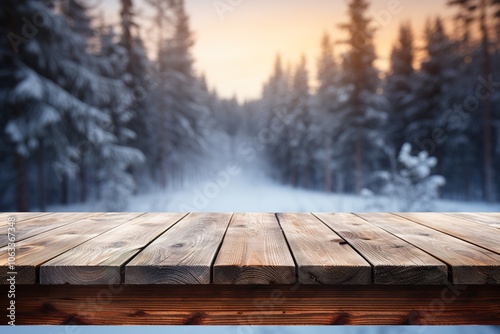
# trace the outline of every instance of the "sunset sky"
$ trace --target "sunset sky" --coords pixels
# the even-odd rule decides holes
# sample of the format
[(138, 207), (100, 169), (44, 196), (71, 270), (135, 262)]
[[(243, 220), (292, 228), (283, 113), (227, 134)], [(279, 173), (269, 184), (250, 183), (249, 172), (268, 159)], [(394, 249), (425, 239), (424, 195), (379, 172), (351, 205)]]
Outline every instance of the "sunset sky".
[[(196, 71), (205, 73), (210, 87), (214, 87), (222, 97), (236, 96), (241, 100), (258, 97), (262, 89), (262, 84), (270, 75), (276, 54), (280, 53), (285, 64), (295, 65), (303, 53), (307, 58), (311, 80), (313, 85), (321, 37), (325, 30), (329, 32), (334, 40), (342, 39), (344, 35), (337, 25), (346, 21), (347, 0), (185, 0), (196, 42), (193, 51), (196, 62)], [(421, 38), (423, 26), (427, 18), (434, 17), (439, 13), (445, 17), (451, 17), (454, 12), (446, 7), (446, 0), (371, 0), (370, 13), (378, 30), (376, 37), (376, 46), (379, 59), (376, 64), (383, 69), (387, 68), (391, 47), (396, 38), (400, 21), (411, 20), (417, 38)], [(142, 19), (142, 37), (146, 40), (153, 40), (151, 12), (144, 0), (135, 0), (135, 4)], [(116, 23), (120, 0), (103, 0), (107, 23)], [(335, 52), (339, 55), (345, 47), (337, 44)]]

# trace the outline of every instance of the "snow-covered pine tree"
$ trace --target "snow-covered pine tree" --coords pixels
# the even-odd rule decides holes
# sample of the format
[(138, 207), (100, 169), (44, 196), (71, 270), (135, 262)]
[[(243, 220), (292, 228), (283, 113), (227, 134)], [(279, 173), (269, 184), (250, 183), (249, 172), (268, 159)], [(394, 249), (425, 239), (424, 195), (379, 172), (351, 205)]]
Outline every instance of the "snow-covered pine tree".
[[(86, 49), (85, 40), (69, 28), (64, 18), (56, 14), (51, 7), (42, 2), (26, 0), (14, 3), (1, 3), (9, 8), (1, 13), (9, 13), (6, 27), (13, 36), (26, 35), (22, 29), (21, 17), (40, 20), (37, 27), (30, 21), (30, 30), (33, 35), (10, 45), (9, 55), (15, 65), (10, 68), (15, 70), (15, 82), (7, 88), (5, 96), (6, 110), (12, 116), (5, 129), (12, 145), (16, 147), (17, 155), (15, 168), (19, 177), (17, 181), (18, 211), (28, 210), (27, 188), (35, 192), (35, 186), (28, 183), (25, 177), (29, 159), (43, 149), (45, 154), (39, 157), (54, 155), (52, 165), (58, 175), (65, 179), (66, 175), (74, 175), (79, 167), (74, 161), (78, 151), (77, 132), (65, 131), (72, 119), (80, 117), (86, 119), (90, 123), (98, 123), (106, 119), (106, 115), (81, 101), (70, 89), (83, 85), (94, 79), (87, 71), (80, 75), (80, 64), (85, 63), (86, 53), (81, 51)], [(39, 168), (44, 169), (46, 164), (44, 160), (38, 160)], [(37, 191), (44, 191), (44, 185), (39, 184)], [(65, 195), (66, 188), (61, 192)], [(60, 184), (65, 187), (65, 181)], [(43, 208), (43, 203), (38, 204)]]
[(136, 185), (129, 172), (131, 167), (140, 163), (144, 158), (143, 154), (138, 150), (129, 146), (130, 140), (136, 136), (128, 127), (132, 114), (130, 107), (132, 100), (132, 92), (127, 86), (127, 81), (129, 77), (126, 72), (128, 64), (125, 48), (118, 44), (118, 37), (110, 27), (100, 27), (100, 37), (94, 33), (88, 7), (80, 0), (69, 0), (75, 4), (61, 10), (75, 33), (83, 37), (88, 46), (91, 38), (99, 38), (92, 47), (87, 47), (89, 61), (86, 65), (86, 70), (94, 73), (99, 76), (98, 80), (107, 88), (106, 100), (92, 100), (93, 97), (85, 97), (85, 91), (75, 92), (87, 102), (104, 111), (109, 118), (109, 122), (99, 124), (106, 131), (112, 133), (113, 139), (98, 148), (93, 148), (94, 154), (81, 154), (79, 168), (80, 190), (80, 200), (84, 202), (87, 198), (87, 184), (92, 179), (87, 170), (94, 170), (96, 175), (92, 175), (97, 187), (98, 196), (104, 199), (105, 209), (112, 211), (118, 211), (126, 208), (128, 198)]
[[(135, 38), (133, 30), (139, 27), (135, 21), (135, 14), (134, 9), (133, 0), (120, 0), (121, 7), (120, 12), (121, 38), (121, 44), (126, 48), (128, 53), (132, 53), (135, 42)], [(128, 65), (129, 66), (128, 71), (131, 72), (132, 70), (131, 66), (131, 62), (129, 62)]]
[[(146, 50), (139, 31), (139, 26), (136, 22), (136, 15), (133, 0), (121, 0), (120, 18), (121, 32), (119, 44), (125, 51), (125, 58), (126, 66), (123, 76), (123, 81), (132, 93), (132, 100), (130, 105), (131, 117), (129, 124), (129, 128), (135, 133), (135, 137), (130, 139), (128, 142), (131, 146), (140, 150), (145, 156), (147, 161), (156, 161), (158, 150), (156, 137), (154, 134), (157, 121), (157, 114), (155, 114), (154, 104), (152, 100), (152, 91), (157, 81), (154, 74), (154, 67), (148, 58)], [(137, 168), (133, 168), (133, 174), (143, 182), (148, 179), (153, 180), (156, 166), (153, 164), (147, 164)]]
[[(494, 20), (496, 16), (500, 16), (500, 1), (496, 0), (450, 0), (447, 4), (458, 7), (458, 16), (467, 16), (469, 23), (477, 23), (480, 36), (479, 52), (480, 66), (480, 74), (485, 81), (492, 73), (492, 36), (491, 32), (494, 25)], [(495, 132), (494, 124), (495, 114), (494, 116), (493, 94), (489, 94), (481, 103), (482, 117), (482, 154), (483, 166), (482, 177), (483, 181), (484, 199), (490, 202), (496, 201), (497, 193), (496, 185), (494, 148)], [(490, 10), (494, 13), (490, 16)], [(478, 83), (478, 88), (482, 83)]]
[(180, 173), (183, 165), (197, 158), (205, 145), (207, 126), (207, 120), (210, 115), (210, 109), (202, 102), (206, 96), (203, 92), (203, 88), (199, 79), (194, 73), (191, 51), (194, 42), (189, 26), (189, 19), (186, 13), (183, 0), (172, 0), (171, 5), (173, 25), (173, 34), (162, 43), (158, 60), (161, 78), (161, 82), (157, 90), (157, 98), (159, 102), (160, 123), (162, 138), (165, 142), (161, 143), (167, 150), (159, 155), (166, 155), (162, 160), (160, 173), (166, 176)]
[[(317, 78), (319, 86), (315, 95), (315, 114), (314, 116), (316, 125), (321, 127), (317, 140), (322, 141), (322, 149), (317, 152), (318, 165), (324, 166), (322, 181), (324, 186), (323, 188), (327, 193), (332, 191), (333, 182), (332, 178), (334, 169), (338, 180), (340, 177), (338, 167), (334, 158), (336, 154), (335, 148), (339, 132), (339, 122), (337, 115), (342, 92), (342, 87), (340, 83), (341, 77), (340, 68), (336, 61), (333, 49), (333, 44), (329, 34), (325, 33), (322, 38), (321, 43), (321, 54), (318, 60)], [(341, 182), (337, 182), (337, 191), (341, 191)]]
[(398, 41), (394, 46), (391, 53), (391, 57), (390, 72), (387, 77), (384, 92), (388, 102), (388, 115), (389, 121), (387, 127), (387, 144), (392, 146), (392, 148), (396, 153), (408, 139), (405, 136), (405, 129), (410, 121), (408, 118), (408, 110), (415, 102), (413, 96), (413, 86), (415, 73), (414, 68), (415, 53), (413, 32), (409, 23), (403, 23), (400, 28)]
[(467, 23), (462, 21), (473, 19), (472, 13), (466, 7), (464, 12), (457, 16), (462, 22), (462, 26), (468, 25), (468, 28), (459, 30), (459, 35), (451, 38), (454, 54), (450, 55), (450, 62), (454, 71), (455, 80), (450, 80), (446, 97), (447, 110), (441, 110), (436, 121), (435, 129), (441, 129), (445, 132), (444, 139), (437, 137), (436, 146), (440, 146), (437, 153), (440, 161), (439, 172), (446, 176), (447, 182), (442, 192), (445, 197), (463, 200), (475, 198), (479, 199), (480, 195), (474, 194), (480, 185), (482, 171), (477, 161), (481, 161), (482, 114), (475, 112), (471, 113), (466, 117), (459, 116), (468, 111), (464, 107), (467, 96), (474, 96), (480, 69), (480, 57), (474, 28), (473, 21)]
[[(11, 49), (9, 57), (14, 62), (15, 82), (6, 89), (4, 105), (11, 116), (5, 127), (10, 142), (16, 149), (17, 154), (20, 158), (14, 168), (22, 170), (19, 160), (25, 163), (37, 154), (37, 161), (40, 165), (40, 156), (50, 161), (43, 162), (40, 168), (44, 173), (48, 170), (52, 179), (59, 178), (61, 187), (58, 193), (62, 197), (62, 202), (67, 201), (68, 190), (66, 182), (68, 178), (74, 178), (82, 168), (82, 161), (84, 156), (93, 161), (102, 161), (102, 157), (112, 157), (118, 161), (130, 161), (142, 158), (140, 152), (117, 146), (117, 139), (107, 126), (111, 121), (107, 109), (124, 89), (116, 79), (105, 78), (100, 72), (105, 65), (95, 56), (87, 52), (86, 37), (72, 30), (64, 15), (59, 15), (45, 2), (27, 0), (8, 5), (11, 25), (6, 25), (10, 32), (21, 32), (21, 17), (43, 19), (36, 28), (36, 37), (14, 46), (18, 47), (18, 53)], [(28, 186), (30, 190), (37, 188), (23, 180), (18, 180), (20, 184), (24, 184), (25, 193)], [(28, 208), (17, 205), (21, 211)], [(18, 194), (23, 194), (19, 186)], [(44, 188), (38, 185), (38, 190)], [(113, 173), (121, 169), (117, 168)]]
[(16, 54), (28, 39), (21, 34), (23, 22), (19, 20), (19, 14), (28, 12), (28, 3), (12, 0), (0, 2), (0, 34), (6, 38), (0, 38), (0, 107), (1, 111), (0, 116), (0, 194), (0, 206), (6, 210), (19, 211), (29, 211), (28, 189), (26, 170), (26, 155), (18, 151), (10, 136), (5, 130), (8, 123), (18, 117), (20, 112), (10, 96), (13, 87), (19, 84), (24, 78), (19, 76), (22, 72), (21, 64), (17, 59)]
[(365, 154), (377, 152), (369, 149), (373, 144), (378, 144), (375, 140), (381, 124), (387, 118), (384, 110), (382, 96), (378, 94), (379, 84), (378, 72), (374, 65), (376, 57), (373, 41), (375, 30), (372, 24), (372, 19), (366, 16), (370, 4), (365, 0), (350, 0), (348, 13), (349, 22), (339, 26), (347, 32), (348, 37), (344, 42), (349, 50), (343, 55), (342, 72), (342, 84), (345, 88), (345, 93), (340, 103), (338, 116), (343, 126), (338, 145), (344, 149), (340, 156), (346, 157), (354, 173), (350, 179), (355, 180), (352, 188), (356, 193), (360, 193), (364, 180), (364, 172), (367, 168), (367, 161), (372, 162), (380, 158), (374, 157), (366, 159)]
[(491, 0), (493, 7), (493, 17), (495, 28), (497, 51), (498, 51), (498, 46), (500, 43), (500, 0)]
[(442, 122), (444, 113), (452, 104), (452, 85), (456, 79), (458, 66), (457, 59), (456, 44), (446, 33), (441, 19), (437, 18), (432, 24), (428, 22), (425, 32), (425, 45), (426, 57), (422, 63), (421, 68), (416, 77), (414, 89), (414, 102), (408, 110), (408, 117), (410, 121), (407, 125), (406, 130), (407, 138), (408, 142), (414, 143), (422, 150), (428, 150), (430, 154), (436, 154), (439, 160), (442, 156), (442, 146), (440, 146), (442, 138), (437, 137), (434, 130), (443, 126)]
[(421, 151), (417, 156), (412, 155), (412, 148), (409, 143), (405, 143), (402, 147), (398, 159), (401, 166), (398, 172), (378, 172), (377, 175), (384, 183), (382, 190), (382, 194), (388, 197), (391, 202), (382, 209), (387, 211), (394, 210), (405, 212), (408, 211), (433, 211), (435, 200), (439, 198), (439, 188), (443, 186), (446, 182), (445, 178), (439, 175), (431, 175), (431, 171), (438, 163), (437, 159), (428, 155), (427, 151)]
[(66, 19), (68, 25), (72, 30), (74, 32), (81, 36), (83, 36), (88, 39), (95, 35), (92, 26), (92, 19), (90, 15), (89, 16), (90, 7), (85, 0), (66, 0), (62, 1), (58, 1), (59, 7), (61, 13)]
[(472, 30), (472, 25), (474, 21), (475, 12), (477, 8), (476, 0), (448, 0), (447, 4), (451, 6), (455, 6), (459, 8), (454, 18), (458, 25), (461, 40), (460, 42), (463, 47), (468, 48), (471, 42)]
[(290, 79), (282, 64), (281, 56), (278, 54), (275, 59), (273, 71), (272, 75), (264, 86), (260, 106), (262, 117), (265, 121), (255, 124), (254, 128), (261, 129), (266, 127), (275, 128), (272, 124), (277, 124), (276, 128), (281, 130), (274, 133), (275, 140), (267, 145), (268, 158), (275, 167), (279, 174), (277, 177), (284, 183), (290, 182), (291, 168), (291, 157), (292, 153), (289, 143), (291, 139), (291, 129), (283, 123), (283, 117), (287, 117), (291, 119), (293, 115), (290, 111)]
[(235, 160), (236, 155), (236, 146), (237, 136), (241, 131), (244, 119), (241, 109), (236, 97), (229, 99), (224, 99), (217, 97), (213, 103), (212, 109), (215, 117), (214, 121), (216, 128), (226, 137), (224, 138), (220, 137), (217, 139), (229, 142), (229, 149), (228, 156)]
[[(493, 129), (494, 133), (493, 146), (493, 169), (496, 171), (500, 170), (500, 87), (497, 86), (492, 97), (493, 113)], [(493, 7), (492, 11), (495, 34), (492, 45), (495, 46), (494, 51), (491, 68), (492, 72), (492, 78), (500, 78), (500, 0), (491, 0)], [(496, 198), (500, 193), (500, 176), (495, 174), (496, 190)]]
[(291, 87), (290, 104), (290, 111), (293, 116), (293, 121), (290, 125), (291, 137), (290, 145), (292, 169), (291, 172), (291, 183), (296, 186), (300, 184), (305, 188), (310, 187), (312, 170), (314, 146), (314, 138), (311, 130), (312, 124), (312, 119), (310, 93), (309, 82), (306, 59), (303, 55), (295, 71)]
[(172, 1), (158, 0), (146, 0), (146, 3), (151, 6), (154, 13), (154, 23), (156, 27), (156, 61), (153, 67), (152, 78), (154, 83), (152, 91), (152, 101), (154, 118), (156, 121), (153, 131), (156, 144), (154, 145), (155, 149), (155, 158), (151, 165), (155, 165), (154, 172), (154, 179), (159, 186), (164, 189), (167, 185), (167, 172), (168, 148), (166, 124), (167, 124), (165, 101), (162, 97), (161, 87), (164, 85), (164, 74), (167, 70), (162, 67), (165, 63), (161, 60), (164, 55), (164, 50), (167, 37), (165, 33), (168, 31), (171, 20), (170, 14), (172, 7)]
[(127, 146), (137, 136), (129, 127), (134, 115), (131, 108), (133, 101), (132, 91), (126, 83), (130, 76), (127, 72), (128, 60), (126, 49), (119, 43), (119, 39), (112, 26), (107, 26), (100, 37), (100, 49), (99, 56), (106, 70), (102, 73), (107, 79), (116, 81), (115, 87), (121, 90), (114, 90), (109, 105), (103, 106), (109, 115), (111, 120), (109, 129), (115, 137), (115, 141), (109, 144), (107, 148), (102, 150), (97, 163), (100, 167), (99, 174), (99, 182), (102, 188), (102, 195), (107, 211), (120, 211), (126, 209), (128, 199), (135, 189), (135, 182), (129, 170), (130, 167), (140, 164), (144, 159), (143, 155), (138, 149)]
[(286, 72), (283, 67), (282, 62), (280, 54), (276, 55), (273, 72), (271, 76), (265, 86), (263, 90), (263, 98), (266, 106), (270, 111), (275, 108), (286, 107), (288, 106), (290, 97), (289, 96), (289, 79)]

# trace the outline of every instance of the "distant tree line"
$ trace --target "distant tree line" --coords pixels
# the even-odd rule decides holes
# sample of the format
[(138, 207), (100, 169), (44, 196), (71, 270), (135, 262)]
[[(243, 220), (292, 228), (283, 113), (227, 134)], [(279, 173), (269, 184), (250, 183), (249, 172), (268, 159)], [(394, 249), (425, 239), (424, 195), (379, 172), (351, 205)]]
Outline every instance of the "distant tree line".
[[(500, 175), (494, 175), (500, 168), (500, 1), (472, 0), (449, 1), (449, 5), (457, 8), (456, 18), (446, 26), (454, 28), (454, 33), (448, 32), (442, 18), (428, 19), (423, 35), (423, 44), (418, 46), (409, 21), (401, 25), (398, 38), (392, 50), (389, 70), (384, 74), (373, 65), (377, 57), (373, 41), (376, 31), (372, 19), (368, 16), (369, 2), (365, 0), (351, 0), (348, 9), (348, 22), (339, 26), (347, 32), (347, 38), (335, 43), (327, 32), (321, 40), (321, 54), (317, 62), (317, 87), (313, 91), (304, 56), (296, 68), (284, 68), (281, 57), (277, 57), (272, 75), (264, 86), (260, 107), (263, 119), (272, 120), (273, 109), (286, 108), (290, 118), (288, 126), (268, 148), (267, 153), (282, 182), (296, 186), (327, 191), (358, 193), (365, 187), (372, 187), (378, 170), (391, 170), (395, 172), (402, 167), (397, 158), (404, 143), (410, 143), (416, 152), (425, 151), (439, 160), (436, 171), (448, 180), (443, 190), (445, 198), (496, 201), (500, 188)], [(334, 52), (336, 43), (343, 43), (347, 50), (339, 55)], [(421, 60), (416, 53), (423, 50), (424, 56)]]

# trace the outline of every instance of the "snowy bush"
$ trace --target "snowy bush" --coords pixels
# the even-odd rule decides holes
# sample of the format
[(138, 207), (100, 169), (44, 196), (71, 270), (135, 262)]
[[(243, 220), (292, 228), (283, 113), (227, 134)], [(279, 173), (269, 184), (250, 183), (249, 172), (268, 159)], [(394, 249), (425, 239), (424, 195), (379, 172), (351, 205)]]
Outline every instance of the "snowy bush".
[(392, 205), (387, 205), (386, 209), (393, 209), (401, 211), (432, 211), (434, 207), (434, 202), (439, 196), (439, 189), (447, 182), (443, 176), (435, 175), (431, 175), (431, 170), (436, 166), (438, 161), (435, 157), (430, 157), (427, 152), (423, 151), (416, 155), (412, 155), (412, 146), (407, 143), (403, 145), (399, 155), (398, 160), (401, 165), (399, 171), (392, 172), (382, 171), (376, 173), (376, 178), (382, 182), (381, 194), (386, 196), (391, 201)]

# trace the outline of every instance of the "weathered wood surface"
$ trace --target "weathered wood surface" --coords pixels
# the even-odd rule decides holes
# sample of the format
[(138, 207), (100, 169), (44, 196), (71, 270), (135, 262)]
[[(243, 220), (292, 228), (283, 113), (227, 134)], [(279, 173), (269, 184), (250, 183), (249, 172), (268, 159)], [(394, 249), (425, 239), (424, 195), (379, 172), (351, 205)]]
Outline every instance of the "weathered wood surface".
[(447, 265), (416, 247), (352, 214), (337, 213), (333, 214), (319, 213), (315, 215), (336, 232), (358, 251), (373, 266), (374, 284), (443, 284), (448, 280)]
[[(3, 213), (4, 225), (10, 216), (16, 217), (16, 267), (18, 284), (61, 284), (86, 285), (110, 283), (141, 284), (296, 284), (356, 285), (371, 284), (404, 285), (442, 284), (449, 278), (453, 284), (500, 284), (500, 230), (494, 226), (500, 223), (499, 213), (479, 214), (378, 214), (262, 214), (200, 213), (182, 214), (108, 213), (75, 213), (29, 214)], [(6, 232), (0, 238), (0, 284), (6, 284), (7, 264)]]
[[(500, 290), (495, 286), (487, 285), (473, 286), (381, 286), (374, 285), (354, 286), (349, 285), (335, 286), (311, 285), (262, 285), (249, 287), (238, 285), (194, 285), (184, 286), (160, 285), (48, 286), (33, 285), (19, 287), (16, 293), (16, 324), (21, 325), (239, 325), (479, 325), (500, 325)], [(7, 307), (8, 298), (0, 298), (1, 324), (6, 324), (5, 311)], [(0, 292), (5, 297), (8, 287), (2, 286)]]
[(278, 214), (278, 218), (281, 226), (286, 235), (288, 242), (296, 260), (298, 268), (298, 281), (303, 284), (372, 284), (371, 269), (371, 265), (340, 237), (315, 217), (307, 213), (303, 214)]
[(445, 214), (454, 217), (465, 219), (471, 222), (477, 223), (479, 224), (483, 224), (500, 229), (500, 213), (449, 213)]
[(291, 255), (282, 231), (274, 214), (264, 213), (236, 213), (233, 217), (227, 231), (213, 267), (213, 282), (217, 284), (294, 284), (296, 279), (294, 260)]
[[(30, 237), (44, 233), (69, 224), (77, 222), (83, 219), (93, 217), (87, 213), (54, 213), (52, 214), (41, 215), (34, 219), (34, 215), (30, 216), (26, 219), (21, 219), (15, 223), (15, 238), (16, 242), (26, 239)], [(0, 247), (5, 247), (8, 243), (8, 234), (3, 232), (0, 236)], [(50, 233), (57, 233), (55, 230)]]
[[(188, 324), (229, 325), (322, 325), (331, 324), (376, 325), (419, 324), (426, 325), (463, 325), (467, 324), (500, 325), (500, 256), (498, 248), (500, 216), (496, 214), (252, 214), (210, 213), (173, 214), (151, 213), (27, 214), (0, 214), (1, 225), (6, 230), (7, 217), (16, 216), (16, 324), (34, 325), (49, 324), (139, 325)], [(7, 247), (1, 247), (0, 255), (0, 294), (7, 296), (6, 276), (8, 271)], [(6, 311), (9, 299), (0, 297), (0, 324), (7, 324)]]
[[(16, 268), (17, 275), (16, 280), (17, 284), (33, 284), (37, 283), (38, 270), (40, 265), (61, 254), (93, 238), (98, 235), (114, 228), (140, 215), (141, 214), (119, 213), (109, 213), (105, 214), (101, 214), (79, 221), (78, 224), (72, 224), (61, 227), (52, 233), (52, 231), (48, 231), (17, 243), (16, 256)], [(1, 284), (6, 284), (7, 273), (11, 271), (8, 265), (7, 246), (0, 249), (0, 280)]]
[(445, 233), (471, 243), (497, 253), (500, 254), (500, 240), (494, 227), (489, 226), (485, 226), (457, 217), (450, 218), (450, 217), (443, 214), (435, 213), (403, 213), (397, 215), (423, 225)]
[(38, 219), (45, 216), (54, 214), (52, 213), (36, 213), (32, 212), (26, 213), (20, 213), (11, 212), (7, 213), (0, 213), (0, 227), (7, 226), (8, 224), (8, 218), (12, 216), (15, 220), (16, 224), (20, 222), (26, 221), (34, 218)]
[(122, 282), (122, 268), (133, 256), (137, 254), (157, 237), (186, 215), (179, 213), (147, 213), (121, 225), (119, 229), (106, 232), (58, 256), (42, 265), (40, 269), (40, 283), (45, 284), (78, 284), (82, 285), (115, 284)]
[(211, 273), (212, 265), (218, 251), (232, 215), (227, 213), (192, 213), (162, 235), (141, 252), (130, 262), (125, 267), (125, 284), (211, 284)]
[(487, 250), (449, 235), (430, 228), (388, 213), (356, 214), (371, 223), (422, 249), (433, 256), (448, 264), (450, 268), (452, 282), (455, 284), (500, 284), (500, 255)]

